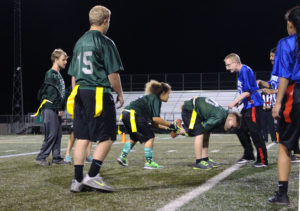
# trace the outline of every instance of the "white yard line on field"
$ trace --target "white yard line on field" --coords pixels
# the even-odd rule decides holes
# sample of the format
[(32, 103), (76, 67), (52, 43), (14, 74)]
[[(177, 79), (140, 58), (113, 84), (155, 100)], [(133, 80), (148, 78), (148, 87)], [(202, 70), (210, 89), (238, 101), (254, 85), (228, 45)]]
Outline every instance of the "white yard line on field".
[[(170, 202), (168, 204), (161, 208), (156, 211), (174, 211), (195, 198), (205, 192), (209, 190), (213, 187), (218, 183), (227, 177), (242, 166), (245, 164), (236, 164), (210, 179), (205, 183), (201, 185), (195, 189)], [(276, 145), (273, 143), (269, 145), (268, 144), (267, 149), (268, 149), (274, 145)]]
[[(3, 158), (20, 157), (23, 156), (34, 155), (39, 153), (39, 151), (34, 152), (23, 153), (17, 154), (13, 154), (0, 156), (0, 159)], [(66, 148), (62, 148), (64, 149), (61, 149), (61, 151), (66, 151)], [(121, 144), (120, 142), (116, 142), (113, 144)], [(11, 151), (13, 150), (9, 150), (7, 151)], [(16, 151), (15, 149), (14, 151)]]

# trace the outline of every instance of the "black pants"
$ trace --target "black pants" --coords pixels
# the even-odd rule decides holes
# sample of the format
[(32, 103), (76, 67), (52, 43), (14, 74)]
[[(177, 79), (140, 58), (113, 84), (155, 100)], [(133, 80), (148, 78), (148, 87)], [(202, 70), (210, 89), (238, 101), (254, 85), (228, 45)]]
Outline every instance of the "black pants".
[(252, 143), (251, 145), (251, 139), (254, 144), (256, 148), (257, 152), (257, 163), (259, 163), (268, 164), (267, 153), (266, 147), (261, 134), (260, 121), (260, 117), (261, 107), (254, 107), (249, 109), (245, 110), (242, 111), (242, 115), (243, 115), (240, 129), (237, 132), (238, 137), (244, 149), (244, 153), (243, 158), (248, 159), (254, 159)]
[(272, 142), (276, 142), (276, 135), (274, 122), (274, 118), (272, 116), (272, 110), (270, 109), (266, 109), (268, 110), (263, 110), (262, 109), (260, 118), (261, 120), (261, 130), (264, 142), (268, 142), (268, 132), (271, 136), (271, 138)]
[(38, 155), (36, 158), (36, 160), (46, 159), (52, 151), (52, 156), (55, 161), (55, 159), (59, 160), (62, 159), (61, 154), (61, 142), (62, 134), (61, 119), (57, 114), (56, 112), (50, 109), (46, 109), (42, 111), (43, 121), (45, 129), (45, 138), (43, 142), (42, 146)]

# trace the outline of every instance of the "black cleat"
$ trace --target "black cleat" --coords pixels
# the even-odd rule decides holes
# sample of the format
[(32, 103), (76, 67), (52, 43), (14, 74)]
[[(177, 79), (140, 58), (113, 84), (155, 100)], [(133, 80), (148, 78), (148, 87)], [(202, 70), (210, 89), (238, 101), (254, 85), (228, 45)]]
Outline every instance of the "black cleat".
[(275, 192), (275, 196), (273, 198), (269, 198), (268, 201), (269, 204), (274, 205), (288, 205), (290, 204), (289, 199), (287, 194), (280, 194), (279, 192)]

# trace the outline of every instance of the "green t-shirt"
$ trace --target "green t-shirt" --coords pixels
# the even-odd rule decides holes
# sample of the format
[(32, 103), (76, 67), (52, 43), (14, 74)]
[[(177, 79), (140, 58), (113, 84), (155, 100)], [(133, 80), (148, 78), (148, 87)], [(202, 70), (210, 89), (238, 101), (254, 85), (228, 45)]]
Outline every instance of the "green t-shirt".
[(160, 113), (161, 105), (162, 102), (159, 96), (153, 94), (149, 94), (139, 98), (133, 101), (128, 105), (124, 108), (129, 110), (131, 109), (135, 110), (136, 114), (145, 118), (149, 121), (152, 121), (152, 117), (160, 117)]
[[(228, 115), (228, 111), (223, 108), (214, 101), (212, 99), (204, 97), (197, 97), (195, 103), (195, 109), (197, 113), (197, 116), (199, 116), (201, 120), (203, 128), (208, 132), (215, 128), (219, 127), (220, 126), (225, 122)], [(193, 99), (192, 99), (188, 101), (185, 101), (183, 109), (190, 111), (194, 110), (193, 109)]]
[(104, 93), (111, 93), (111, 85), (108, 79), (108, 75), (112, 73), (124, 70), (122, 62), (118, 51), (113, 41), (98, 31), (90, 30), (85, 33), (77, 42), (74, 48), (72, 60), (68, 72), (68, 74), (75, 77), (77, 85), (78, 84), (83, 88), (91, 87), (92, 90), (95, 90), (95, 87), (104, 87)]
[(44, 81), (45, 89), (44, 93), (42, 95), (42, 99), (46, 99), (52, 102), (52, 103), (47, 102), (44, 107), (44, 108), (56, 110), (64, 110), (65, 104), (65, 85), (64, 80), (59, 72), (51, 69), (46, 72)]

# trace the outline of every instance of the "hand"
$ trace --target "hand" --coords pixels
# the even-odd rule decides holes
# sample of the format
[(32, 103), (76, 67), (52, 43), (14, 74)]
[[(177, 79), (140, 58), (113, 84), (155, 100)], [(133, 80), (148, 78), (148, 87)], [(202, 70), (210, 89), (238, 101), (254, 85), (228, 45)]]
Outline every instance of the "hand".
[(266, 88), (264, 88), (263, 87), (262, 92), (267, 94), (271, 94), (271, 90)]
[(116, 108), (118, 109), (122, 107), (124, 103), (124, 100), (122, 95), (118, 95), (116, 99), (116, 105), (119, 101), (119, 104)]
[(236, 103), (234, 102), (230, 103), (228, 106), (228, 108), (231, 109), (234, 107), (235, 107)]
[(262, 80), (258, 80), (256, 81), (258, 86), (260, 85), (261, 81)]
[(272, 114), (273, 118), (278, 120), (279, 118), (280, 120), (280, 116), (279, 113), (281, 108), (281, 104), (276, 102), (272, 110)]
[(58, 116), (63, 116), (64, 114), (64, 112), (62, 111), (58, 111)]

